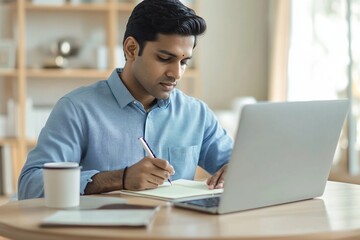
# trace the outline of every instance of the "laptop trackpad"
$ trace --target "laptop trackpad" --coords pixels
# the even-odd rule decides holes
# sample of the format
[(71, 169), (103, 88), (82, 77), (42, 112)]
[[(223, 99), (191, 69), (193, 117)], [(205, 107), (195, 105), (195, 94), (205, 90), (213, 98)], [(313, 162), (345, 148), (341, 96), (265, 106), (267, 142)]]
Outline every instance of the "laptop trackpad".
[(219, 206), (220, 198), (221, 197), (210, 197), (212, 198), (208, 198), (193, 200), (184, 201), (181, 203), (185, 204), (198, 206), (206, 208), (212, 208), (217, 207)]
[(204, 212), (215, 214), (217, 213), (217, 211), (220, 201), (220, 196), (216, 197), (213, 197), (200, 199), (183, 201), (179, 202), (175, 202), (174, 205), (177, 207), (191, 209)]

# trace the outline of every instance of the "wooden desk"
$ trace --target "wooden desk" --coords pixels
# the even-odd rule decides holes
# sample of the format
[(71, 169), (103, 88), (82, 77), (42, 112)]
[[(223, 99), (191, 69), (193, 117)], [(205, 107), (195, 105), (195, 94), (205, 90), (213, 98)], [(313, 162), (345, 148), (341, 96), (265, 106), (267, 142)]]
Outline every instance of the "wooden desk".
[[(130, 240), (151, 239), (155, 240), (164, 239), (270, 239), (360, 239), (360, 185), (332, 182), (328, 182), (325, 193), (321, 198), (231, 214), (216, 216), (171, 207), (160, 201), (141, 198), (123, 196), (128, 199), (130, 203), (139, 203), (151, 205), (161, 205), (161, 209), (150, 226), (143, 228), (106, 227), (102, 228), (94, 227), (88, 227), (80, 228), (76, 227), (64, 228), (60, 227), (52, 228), (42, 228), (38, 226), (41, 220), (57, 210), (44, 207), (44, 199), (36, 199), (13, 202), (8, 203), (0, 207), (0, 235), (14, 239), (35, 239), (39, 240), (68, 239), (125, 239)], [(110, 196), (121, 196), (117, 193), (111, 193)]]

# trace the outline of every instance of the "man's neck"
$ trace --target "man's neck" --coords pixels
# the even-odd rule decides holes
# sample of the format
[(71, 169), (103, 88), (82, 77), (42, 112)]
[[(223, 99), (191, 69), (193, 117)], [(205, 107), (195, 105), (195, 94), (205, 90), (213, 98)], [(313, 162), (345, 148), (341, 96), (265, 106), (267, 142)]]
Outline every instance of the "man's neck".
[(137, 92), (136, 89), (140, 89), (134, 84), (136, 82), (132, 75), (129, 74), (129, 72), (126, 67), (125, 67), (122, 72), (119, 73), (120, 80), (123, 82), (126, 87), (133, 97), (143, 105), (145, 110), (148, 112), (151, 108), (153, 106), (156, 104), (157, 100), (156, 98), (150, 95), (148, 95), (142, 94)]

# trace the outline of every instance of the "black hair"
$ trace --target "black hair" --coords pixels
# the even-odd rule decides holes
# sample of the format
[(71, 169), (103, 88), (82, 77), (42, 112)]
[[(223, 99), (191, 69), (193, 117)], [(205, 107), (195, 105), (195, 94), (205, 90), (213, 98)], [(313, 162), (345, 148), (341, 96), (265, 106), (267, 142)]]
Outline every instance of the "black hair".
[(124, 36), (123, 43), (130, 36), (134, 37), (140, 46), (139, 55), (141, 55), (145, 44), (148, 41), (156, 41), (159, 34), (169, 35), (176, 34), (183, 36), (195, 36), (194, 48), (196, 45), (196, 37), (204, 33), (206, 29), (206, 23), (204, 19), (196, 15), (195, 11), (185, 6), (178, 0), (143, 0), (133, 10), (129, 18)]

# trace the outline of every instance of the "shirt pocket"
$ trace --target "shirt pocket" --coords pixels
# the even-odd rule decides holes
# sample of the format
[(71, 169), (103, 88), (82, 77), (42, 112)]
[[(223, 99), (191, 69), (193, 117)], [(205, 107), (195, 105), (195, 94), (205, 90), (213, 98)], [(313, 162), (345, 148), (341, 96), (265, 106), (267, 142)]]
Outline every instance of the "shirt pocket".
[(169, 160), (170, 164), (174, 167), (175, 171), (175, 175), (171, 176), (171, 179), (193, 179), (195, 175), (198, 163), (200, 151), (200, 145), (193, 145), (195, 146), (179, 147), (170, 147), (169, 150)]

